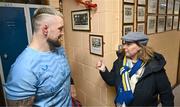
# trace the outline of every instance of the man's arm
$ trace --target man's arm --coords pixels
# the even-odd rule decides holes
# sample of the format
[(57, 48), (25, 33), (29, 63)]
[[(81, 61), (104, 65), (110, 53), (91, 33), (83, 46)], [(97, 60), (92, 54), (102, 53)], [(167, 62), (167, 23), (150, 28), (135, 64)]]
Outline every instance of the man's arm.
[(8, 107), (9, 106), (19, 106), (17, 107), (24, 106), (32, 106), (34, 102), (35, 96), (33, 96), (31, 97), (26, 99), (20, 100), (7, 100)]

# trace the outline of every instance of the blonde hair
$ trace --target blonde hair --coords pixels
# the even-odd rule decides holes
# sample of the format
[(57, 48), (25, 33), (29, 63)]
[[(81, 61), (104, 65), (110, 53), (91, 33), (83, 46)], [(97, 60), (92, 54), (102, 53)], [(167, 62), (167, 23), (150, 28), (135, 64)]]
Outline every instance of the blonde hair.
[(39, 28), (39, 24), (40, 26), (39, 22), (44, 19), (50, 16), (51, 15), (58, 16), (62, 18), (63, 18), (63, 14), (54, 8), (50, 7), (41, 7), (43, 8), (39, 8), (35, 10), (32, 20), (32, 23), (33, 33), (37, 31)]
[(137, 45), (141, 47), (141, 50), (137, 53), (137, 57), (141, 59), (141, 61), (142, 59), (144, 63), (145, 61), (145, 63), (154, 56), (155, 51), (151, 48), (151, 47), (140, 44), (137, 43)]

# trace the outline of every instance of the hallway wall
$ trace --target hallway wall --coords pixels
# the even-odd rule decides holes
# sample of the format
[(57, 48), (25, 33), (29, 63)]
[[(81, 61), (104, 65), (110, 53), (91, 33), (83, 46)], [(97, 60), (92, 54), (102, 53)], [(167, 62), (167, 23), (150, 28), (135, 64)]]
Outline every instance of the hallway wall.
[[(100, 106), (113, 105), (114, 92), (114, 88), (112, 88), (106, 85), (100, 76), (98, 70), (96, 70), (95, 66), (96, 62), (100, 59), (103, 59), (108, 67), (109, 68), (111, 68), (112, 64), (116, 57), (115, 52), (119, 43), (120, 39), (119, 38), (120, 25), (119, 24), (121, 21), (119, 14), (119, 3), (120, 5), (119, 0), (113, 0), (113, 2), (110, 0), (103, 0), (103, 2), (100, 0), (93, 0), (94, 4), (96, 2), (98, 7), (97, 10), (91, 10), (91, 32), (73, 31), (72, 32), (71, 21), (71, 11), (84, 9), (86, 8), (82, 5), (76, 3), (75, 0), (64, 0), (63, 3), (63, 11), (65, 19), (65, 43), (66, 51), (68, 54), (69, 60), (71, 65), (72, 71), (73, 76), (77, 90), (78, 98), (83, 104), (83, 105), (90, 106)], [(89, 34), (94, 34), (103, 35), (104, 43), (105, 41), (104, 48), (104, 58), (90, 54), (89, 49)]]

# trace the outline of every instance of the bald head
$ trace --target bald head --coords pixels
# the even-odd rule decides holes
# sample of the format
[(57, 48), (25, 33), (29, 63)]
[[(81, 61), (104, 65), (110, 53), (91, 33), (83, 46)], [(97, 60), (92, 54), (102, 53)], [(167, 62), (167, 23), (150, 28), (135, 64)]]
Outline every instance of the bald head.
[(33, 33), (38, 31), (39, 30), (39, 26), (43, 23), (41, 22), (47, 22), (48, 23), (51, 19), (53, 16), (58, 16), (62, 18), (63, 18), (63, 17), (62, 13), (53, 8), (49, 7), (42, 7), (44, 8), (39, 8), (35, 10), (32, 20), (32, 23)]

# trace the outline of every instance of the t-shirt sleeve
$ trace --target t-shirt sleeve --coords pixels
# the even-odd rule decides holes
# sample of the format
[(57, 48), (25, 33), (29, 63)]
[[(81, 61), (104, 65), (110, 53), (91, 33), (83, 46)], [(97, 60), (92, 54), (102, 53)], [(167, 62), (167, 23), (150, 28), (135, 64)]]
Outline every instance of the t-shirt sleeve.
[(7, 80), (6, 84), (4, 85), (7, 99), (14, 100), (19, 100), (28, 98), (35, 95), (36, 91), (36, 85), (37, 79), (34, 73), (29, 69), (28, 65), (22, 64), (22, 63), (20, 64), (14, 64), (11, 69), (8, 77)]

